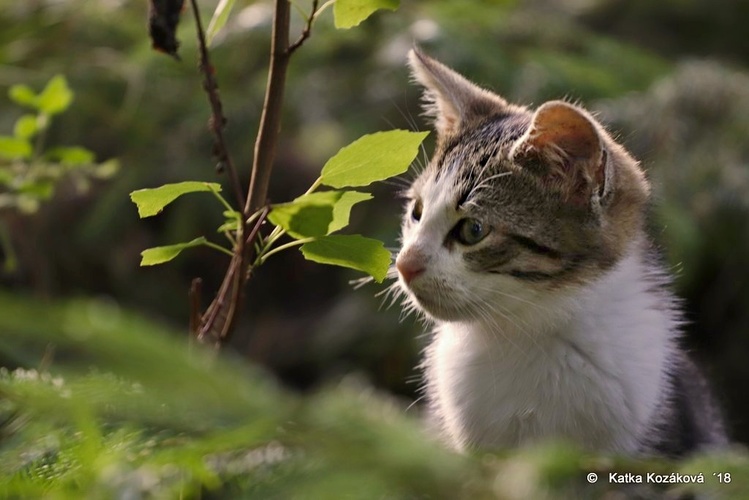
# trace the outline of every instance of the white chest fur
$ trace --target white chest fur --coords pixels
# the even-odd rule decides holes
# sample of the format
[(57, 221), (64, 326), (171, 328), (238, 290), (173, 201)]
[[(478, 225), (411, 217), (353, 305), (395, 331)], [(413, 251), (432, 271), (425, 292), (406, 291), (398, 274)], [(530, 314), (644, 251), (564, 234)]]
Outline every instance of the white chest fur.
[(638, 252), (633, 252), (599, 281), (580, 291), (575, 298), (554, 305), (543, 313), (530, 308), (527, 317), (508, 321), (498, 316), (494, 322), (438, 323), (434, 340), (428, 350), (425, 364), (428, 390), (447, 434), (457, 447), (501, 448), (552, 438), (568, 439), (590, 449), (624, 452), (633, 452), (659, 400), (664, 394), (664, 370), (673, 350), (678, 321), (667, 296), (652, 290), (653, 279)]

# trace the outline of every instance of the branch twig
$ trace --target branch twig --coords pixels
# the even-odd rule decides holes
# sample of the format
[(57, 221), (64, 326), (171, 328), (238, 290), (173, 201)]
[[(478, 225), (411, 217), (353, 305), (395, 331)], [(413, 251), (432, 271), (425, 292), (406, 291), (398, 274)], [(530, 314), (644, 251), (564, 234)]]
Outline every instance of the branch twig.
[(238, 207), (242, 207), (245, 203), (236, 169), (229, 154), (223, 134), (223, 130), (227, 120), (223, 114), (222, 103), (218, 91), (218, 87), (215, 76), (215, 68), (211, 65), (202, 24), (197, 5), (196, 0), (191, 0), (192, 11), (196, 22), (200, 53), (199, 68), (204, 77), (203, 87), (209, 98), (212, 110), (212, 115), (209, 121), (209, 128), (215, 137), (214, 154), (219, 161), (219, 165), (224, 166), (228, 172)]
[[(264, 105), (255, 147), (251, 180), (243, 213), (245, 218), (265, 204), (268, 186), (280, 130), (281, 108), (289, 56), (287, 53), (290, 21), (288, 0), (276, 0), (273, 27), (269, 73)], [(231, 262), (218, 293), (201, 319), (202, 324), (198, 338), (204, 342), (211, 340), (218, 346), (227, 340), (232, 330), (241, 300), (241, 294), (248, 277), (248, 272), (244, 269), (247, 263), (252, 261), (253, 245), (249, 244), (243, 234), (238, 234), (234, 257)], [(257, 221), (253, 231), (256, 236), (263, 218)]]
[(246, 217), (265, 204), (270, 176), (273, 165), (280, 129), (281, 112), (289, 58), (289, 39), (290, 5), (288, 0), (276, 0), (272, 36), (270, 65), (265, 98), (259, 129), (255, 144), (252, 174), (244, 213)]
[(294, 43), (289, 46), (287, 50), (287, 54), (290, 55), (300, 47), (303, 45), (306, 40), (310, 37), (311, 33), (312, 26), (316, 17), (317, 12), (318, 8), (318, 0), (313, 0), (311, 12), (308, 18), (305, 26), (300, 36)]
[[(227, 341), (234, 325), (241, 302), (241, 295), (250, 276), (255, 248), (253, 244), (269, 211), (267, 204), (267, 192), (280, 132), (281, 114), (288, 64), (292, 52), (300, 47), (309, 36), (318, 8), (318, 0), (313, 0), (312, 12), (299, 39), (290, 47), (289, 42), (290, 6), (289, 0), (275, 0), (270, 63), (264, 103), (254, 150), (252, 172), (243, 212), (245, 223), (238, 234), (233, 257), (218, 293), (200, 320), (198, 339), (204, 342), (213, 342), (217, 348)], [(220, 105), (211, 71), (205, 71), (206, 83), (214, 110), (214, 117), (222, 118)], [(211, 69), (201, 30), (201, 68)], [(248, 223), (249, 217), (262, 207), (262, 211), (251, 230)], [(215, 132), (220, 140), (220, 146), (225, 150), (221, 133), (222, 121)], [(227, 163), (233, 179), (236, 175), (234, 167)], [(194, 8), (196, 0), (191, 0)], [(214, 96), (218, 105), (214, 105)]]

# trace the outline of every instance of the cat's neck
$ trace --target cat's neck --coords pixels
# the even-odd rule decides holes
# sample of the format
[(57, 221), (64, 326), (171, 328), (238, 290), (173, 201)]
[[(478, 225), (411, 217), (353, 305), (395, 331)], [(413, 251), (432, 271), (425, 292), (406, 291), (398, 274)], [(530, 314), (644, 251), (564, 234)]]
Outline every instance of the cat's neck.
[(631, 451), (637, 444), (634, 439), (651, 416), (663, 387), (663, 368), (674, 348), (673, 339), (679, 324), (669, 295), (661, 291), (656, 270), (647, 263), (643, 245), (632, 245), (626, 257), (597, 281), (546, 304), (530, 305), (511, 314), (495, 312), (491, 318), (465, 323), (440, 323), (426, 363), (429, 391), (440, 396), (438, 411), (448, 432), (458, 442), (482, 446), (510, 446), (551, 436), (565, 436), (596, 449)]

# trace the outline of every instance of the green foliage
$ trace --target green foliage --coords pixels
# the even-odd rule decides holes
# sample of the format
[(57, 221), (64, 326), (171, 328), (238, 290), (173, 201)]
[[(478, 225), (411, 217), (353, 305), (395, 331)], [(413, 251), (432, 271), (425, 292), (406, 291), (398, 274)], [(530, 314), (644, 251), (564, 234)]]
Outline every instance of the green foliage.
[(229, 358), (214, 359), (213, 353), (185, 346), (184, 342), (106, 302), (84, 301), (55, 306), (47, 306), (0, 294), (0, 344), (3, 354), (35, 365), (51, 342), (58, 353), (77, 352), (76, 362), (62, 354), (46, 371), (20, 370), (0, 374), (0, 411), (4, 420), (0, 453), (0, 496), (80, 498), (81, 494), (101, 498), (129, 494), (194, 497), (204, 488), (217, 496), (290, 497), (302, 495), (313, 498), (358, 492), (360, 496), (381, 492), (389, 496), (462, 491), (469, 473), (466, 460), (447, 452), (419, 434), (417, 422), (403, 418), (400, 408), (363, 388), (348, 384), (307, 399), (291, 396), (278, 389), (266, 376)]
[[(258, 254), (254, 265), (260, 265), (271, 255), (291, 247), (303, 245), (300, 250), (307, 260), (351, 268), (368, 273), (380, 283), (385, 277), (391, 261), (391, 255), (381, 242), (355, 235), (329, 235), (346, 227), (349, 223), (351, 211), (354, 205), (372, 199), (372, 194), (351, 190), (315, 191), (322, 185), (340, 188), (364, 186), (405, 172), (418, 154), (420, 144), (429, 133), (394, 130), (367, 135), (342, 149), (325, 164), (320, 177), (306, 193), (291, 202), (273, 205), (267, 219), (276, 226), (267, 237), (257, 241)], [(137, 190), (131, 193), (130, 198), (137, 206), (141, 218), (157, 215), (169, 204), (184, 194), (205, 191), (212, 192), (225, 209), (225, 221), (219, 228), (233, 244), (242, 224), (241, 215), (219, 194), (220, 186), (214, 183), (190, 181), (164, 185), (158, 188)], [(200, 237), (188, 242), (148, 249), (142, 252), (141, 266), (155, 265), (170, 261), (186, 248), (205, 245), (232, 255), (231, 251)], [(274, 246), (285, 233), (295, 240), (280, 246)], [(261, 210), (250, 217), (250, 222), (261, 216)]]
[(375, 12), (382, 9), (395, 10), (399, 7), (399, 0), (336, 0), (334, 7), (335, 26), (339, 29), (346, 29), (354, 27), (358, 25), (365, 20)]
[(418, 153), (419, 146), (426, 137), (429, 132), (414, 132), (402, 130), (373, 133), (363, 137), (343, 148), (323, 166), (321, 177), (322, 183), (335, 188), (363, 186), (404, 173), (408, 168)]
[(221, 192), (221, 186), (216, 183), (193, 181), (188, 181), (163, 185), (157, 188), (133, 191), (130, 195), (131, 200), (137, 205), (139, 218), (145, 218), (159, 214), (165, 207), (181, 196), (185, 194), (197, 192)]
[(349, 223), (350, 211), (355, 204), (372, 198), (371, 194), (354, 191), (327, 191), (323, 192), (314, 192), (301, 196), (289, 203), (274, 205), (273, 209), (268, 218), (271, 222), (281, 227), (290, 235), (299, 239), (303, 238), (327, 235), (346, 227)]
[[(49, 128), (52, 116), (62, 113), (71, 105), (74, 95), (63, 75), (57, 75), (50, 80), (38, 95), (29, 86), (21, 84), (12, 86), (8, 94), (10, 99), (20, 106), (31, 108), (34, 112), (21, 115), (15, 122), (12, 136), (0, 135), (0, 209), (7, 208), (26, 214), (36, 213), (42, 202), (51, 199), (59, 182), (69, 178), (79, 192), (87, 191), (92, 178), (105, 179), (114, 175), (118, 170), (119, 166), (116, 160), (109, 160), (103, 163), (96, 163), (94, 152), (80, 146), (61, 146), (45, 149), (45, 135)], [(11, 272), (15, 267), (14, 253), (9, 238), (1, 238), (0, 244), (5, 255), (4, 269)]]
[[(338, 188), (365, 186), (405, 172), (418, 154), (420, 144), (428, 134), (399, 130), (369, 134), (343, 148), (326, 163), (319, 178), (306, 194), (289, 203), (274, 206), (268, 218), (278, 227), (262, 245), (258, 262), (262, 262), (277, 250), (303, 244), (300, 249), (306, 259), (320, 263), (342, 266), (366, 272), (379, 282), (385, 279), (392, 257), (381, 242), (356, 235), (344, 235), (328, 236), (348, 225), (351, 210), (354, 205), (372, 198), (370, 194), (353, 191), (334, 191), (314, 192), (320, 184)], [(297, 240), (273, 250), (272, 246), (284, 232)]]
[(225, 26), (235, 2), (235, 0), (220, 0), (220, 1), (215, 10), (206, 32), (206, 43), (210, 46), (214, 38), (221, 30)]
[(381, 241), (363, 237), (359, 235), (330, 235), (318, 238), (304, 244), (300, 249), (306, 259), (316, 262), (341, 266), (359, 270), (368, 273), (378, 282), (382, 282), (386, 276), (391, 262), (391, 253), (385, 249)]
[(21, 84), (11, 87), (9, 93), (9, 97), (19, 105), (31, 108), (37, 111), (42, 115), (50, 116), (61, 113), (68, 109), (73, 100), (74, 95), (71, 89), (70, 89), (64, 76), (60, 75), (55, 75), (47, 84), (41, 93), (37, 94), (28, 86)]
[[(32, 146), (27, 139), (21, 136), (17, 137), (0, 136), (0, 157), (11, 160), (18, 159), (27, 159), (31, 156), (33, 151)], [(17, 131), (20, 127), (16, 127)]]
[(188, 242), (165, 246), (149, 248), (145, 250), (140, 254), (142, 255), (141, 266), (151, 266), (167, 262), (172, 260), (178, 256), (185, 249), (197, 246), (206, 245), (208, 242), (205, 237), (200, 237)]
[[(349, 380), (306, 396), (287, 393), (263, 373), (235, 359), (188, 345), (178, 336), (119, 308), (114, 303), (90, 300), (51, 304), (3, 293), (0, 297), (0, 355), (23, 366), (15, 370), (0, 369), (0, 495), (4, 498), (119, 498), (123, 497), (192, 498), (207, 496), (218, 498), (549, 498), (561, 499), (617, 497), (660, 498), (698, 494), (717, 499), (744, 498), (749, 490), (749, 454), (739, 449), (692, 457), (680, 462), (658, 459), (639, 460), (607, 455), (593, 455), (564, 443), (549, 443), (499, 454), (459, 455), (445, 449), (425, 434), (421, 420), (409, 415), (402, 406), (359, 381)], [(704, 484), (619, 485), (608, 482), (609, 472), (640, 474), (704, 474)], [(729, 472), (731, 483), (720, 483), (713, 472)], [(599, 481), (590, 485), (585, 477), (594, 471)]]
[(30, 87), (21, 84), (12, 86), (9, 91), (9, 98), (21, 106), (31, 108), (34, 112), (21, 115), (16, 121), (13, 128), (13, 136), (0, 136), (0, 207), (14, 208), (24, 213), (34, 213), (39, 207), (40, 202), (51, 198), (56, 184), (65, 177), (70, 177), (79, 191), (87, 190), (90, 178), (105, 179), (115, 174), (119, 167), (115, 159), (97, 165), (94, 153), (82, 146), (59, 146), (44, 150), (45, 134), (50, 125), (51, 117), (68, 109), (73, 100), (74, 95), (63, 75), (57, 75), (51, 79), (38, 95)]

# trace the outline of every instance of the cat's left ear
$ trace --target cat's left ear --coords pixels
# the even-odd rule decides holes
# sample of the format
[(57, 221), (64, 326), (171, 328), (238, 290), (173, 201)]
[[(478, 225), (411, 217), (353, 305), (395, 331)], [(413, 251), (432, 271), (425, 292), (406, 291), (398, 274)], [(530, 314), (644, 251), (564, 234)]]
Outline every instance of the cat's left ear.
[(533, 116), (531, 125), (525, 134), (514, 145), (510, 154), (515, 163), (541, 178), (546, 186), (562, 193), (565, 199), (577, 205), (587, 205), (596, 193), (601, 199), (606, 193), (608, 155), (598, 127), (591, 116), (584, 110), (562, 101), (551, 101), (540, 106)]

